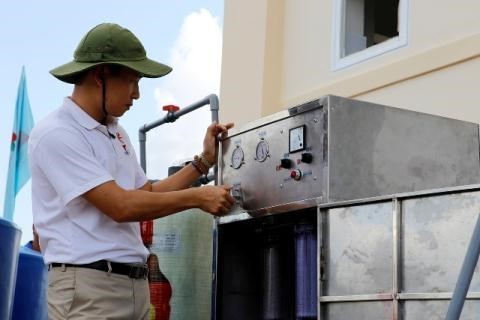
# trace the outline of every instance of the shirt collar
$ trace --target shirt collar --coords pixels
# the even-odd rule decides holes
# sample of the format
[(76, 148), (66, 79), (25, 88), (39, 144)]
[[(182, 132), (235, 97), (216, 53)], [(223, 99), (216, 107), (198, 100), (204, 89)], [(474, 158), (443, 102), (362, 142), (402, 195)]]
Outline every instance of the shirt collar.
[[(64, 102), (64, 107), (66, 111), (70, 114), (75, 121), (88, 130), (97, 129), (103, 132), (106, 128), (106, 127), (93, 118), (79, 106), (69, 97), (65, 97)], [(117, 125), (118, 119), (114, 118), (112, 123), (108, 124), (109, 128), (111, 126), (113, 127)]]

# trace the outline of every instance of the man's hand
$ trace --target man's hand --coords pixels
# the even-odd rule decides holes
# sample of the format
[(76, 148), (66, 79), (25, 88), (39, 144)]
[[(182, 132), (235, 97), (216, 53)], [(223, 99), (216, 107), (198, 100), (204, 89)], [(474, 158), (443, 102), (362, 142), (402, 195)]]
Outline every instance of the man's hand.
[(204, 211), (208, 212), (213, 215), (218, 216), (224, 215), (229, 212), (235, 201), (233, 197), (230, 194), (230, 187), (222, 185), (223, 186), (204, 186), (197, 189), (200, 193), (200, 201), (199, 208)]
[(230, 128), (231, 128), (235, 125), (232, 123), (222, 124), (218, 124), (214, 121), (207, 129), (204, 140), (203, 145), (204, 149), (203, 154), (207, 161), (212, 164), (216, 163), (217, 159), (216, 150), (217, 138), (219, 134), (226, 134)]

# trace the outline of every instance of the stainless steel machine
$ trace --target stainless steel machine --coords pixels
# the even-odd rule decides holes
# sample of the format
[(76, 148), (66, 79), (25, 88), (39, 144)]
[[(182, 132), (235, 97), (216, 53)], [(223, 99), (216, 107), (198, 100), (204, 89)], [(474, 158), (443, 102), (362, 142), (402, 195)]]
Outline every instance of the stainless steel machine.
[[(252, 319), (272, 320), (277, 319), (442, 319), (461, 263), (462, 248), (468, 240), (480, 203), (478, 185), (480, 181), (479, 128), (477, 124), (329, 95), (253, 122), (229, 135), (221, 143), (218, 176), (218, 183), (231, 185), (237, 204), (229, 215), (216, 219), (212, 318), (219, 320)], [(478, 303), (480, 283), (476, 283), (468, 297), (466, 312), (473, 312), (480, 307)]]

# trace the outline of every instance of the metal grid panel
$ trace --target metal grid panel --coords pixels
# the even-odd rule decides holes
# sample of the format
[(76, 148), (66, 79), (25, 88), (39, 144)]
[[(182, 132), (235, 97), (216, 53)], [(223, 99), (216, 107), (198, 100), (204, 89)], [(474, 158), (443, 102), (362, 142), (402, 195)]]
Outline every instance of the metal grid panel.
[[(402, 312), (403, 316), (402, 319), (412, 319), (444, 320), (447, 312), (449, 301), (420, 300), (416, 301), (407, 301), (402, 304)], [(480, 313), (480, 301), (466, 301), (461, 315), (460, 320), (478, 320)]]
[(325, 284), (323, 290), (323, 295), (334, 296), (369, 294), (383, 294), (392, 292), (392, 206), (391, 202), (376, 204), (350, 207), (328, 210), (328, 231), (326, 247), (328, 253), (326, 260), (327, 267)]
[(392, 312), (392, 302), (386, 301), (373, 301), (369, 302), (348, 302), (328, 304), (325, 308), (324, 313), (324, 317), (327, 319), (340, 319), (344, 320), (348, 319), (355, 320), (380, 320), (391, 319)]
[[(344, 205), (322, 205), (319, 231), (322, 239), (319, 257), (321, 266), (319, 305), (319, 319), (324, 320), (359, 319), (402, 319), (406, 320), (427, 319), (431, 320), (444, 319), (452, 293), (480, 208), (480, 191), (476, 188), (467, 188), (435, 193), (413, 193), (391, 198), (389, 202), (375, 200), (356, 203), (354, 201)], [(480, 266), (476, 267), (461, 319), (477, 319), (480, 312)]]
[[(456, 194), (405, 200), (403, 204), (403, 275), (402, 288), (404, 293), (425, 293), (452, 292), (456, 282), (461, 266), (480, 208), (480, 192)], [(470, 291), (480, 291), (480, 272), (477, 267), (470, 287)]]

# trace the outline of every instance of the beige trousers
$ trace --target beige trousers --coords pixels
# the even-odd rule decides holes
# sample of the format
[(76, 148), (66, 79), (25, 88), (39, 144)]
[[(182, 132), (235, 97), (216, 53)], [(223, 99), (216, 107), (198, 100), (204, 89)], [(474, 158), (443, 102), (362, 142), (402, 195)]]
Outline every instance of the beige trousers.
[(150, 303), (148, 281), (144, 279), (132, 279), (126, 276), (91, 269), (70, 267), (64, 269), (57, 267), (49, 270), (48, 289), (48, 305), (49, 319), (57, 320), (64, 319), (87, 319), (91, 320), (100, 319), (117, 319), (148, 320)]

